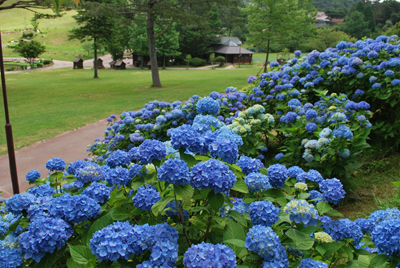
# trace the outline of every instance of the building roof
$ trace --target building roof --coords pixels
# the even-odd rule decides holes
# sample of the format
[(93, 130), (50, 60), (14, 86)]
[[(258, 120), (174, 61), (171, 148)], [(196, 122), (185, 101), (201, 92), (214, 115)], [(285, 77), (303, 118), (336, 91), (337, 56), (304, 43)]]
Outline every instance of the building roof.
[(345, 22), (344, 21), (344, 19), (336, 19), (332, 18), (332, 22), (341, 23)]
[(118, 66), (125, 65), (125, 63), (121, 60), (117, 60), (114, 64), (114, 66)]
[(225, 45), (225, 43), (230, 42), (230, 41), (234, 43), (236, 46), (241, 45), (242, 45), (242, 43), (238, 37), (216, 37), (215, 40), (216, 40), (216, 44), (221, 44)]
[(329, 21), (329, 17), (327, 16), (325, 12), (317, 12), (317, 16), (316, 17), (317, 21)]
[(248, 50), (240, 47), (238, 46), (216, 46), (218, 47), (214, 47), (213, 50), (214, 53), (227, 54), (254, 54), (254, 52)]
[(75, 58), (73, 62), (77, 62), (76, 63), (80, 61), (84, 61), (80, 58)]

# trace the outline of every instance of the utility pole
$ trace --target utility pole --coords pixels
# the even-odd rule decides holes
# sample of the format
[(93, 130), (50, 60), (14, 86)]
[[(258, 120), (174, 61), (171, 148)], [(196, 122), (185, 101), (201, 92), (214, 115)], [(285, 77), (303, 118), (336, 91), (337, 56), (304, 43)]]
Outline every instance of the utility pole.
[(1, 29), (0, 32), (0, 61), (1, 75), (2, 87), (4, 107), (5, 111), (6, 123), (5, 127), (6, 133), (7, 145), (9, 160), (10, 171), (13, 190), (14, 195), (19, 193), (19, 189), (17, 171), (15, 155), (14, 145), (13, 141), (12, 128), (9, 117), (8, 105), (6, 89), (5, 70), (4, 66), (2, 46), (1, 35)]

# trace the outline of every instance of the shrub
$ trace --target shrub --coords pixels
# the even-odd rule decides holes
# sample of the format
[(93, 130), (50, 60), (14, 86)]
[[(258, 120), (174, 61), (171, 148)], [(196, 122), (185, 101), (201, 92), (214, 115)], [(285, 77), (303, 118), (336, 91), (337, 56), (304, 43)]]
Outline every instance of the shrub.
[(42, 63), (38, 63), (35, 65), (39, 68), (44, 66), (44, 64)]
[(202, 63), (202, 59), (198, 58), (192, 58), (190, 61), (190, 65), (193, 66), (197, 67), (198, 66), (203, 66)]
[(53, 61), (48, 59), (43, 59), (43, 61), (42, 61), (44, 65), (48, 65), (53, 63)]
[(214, 61), (219, 62), (219, 66), (223, 66), (225, 62), (225, 57), (221, 56), (219, 56), (214, 59), (216, 60)]

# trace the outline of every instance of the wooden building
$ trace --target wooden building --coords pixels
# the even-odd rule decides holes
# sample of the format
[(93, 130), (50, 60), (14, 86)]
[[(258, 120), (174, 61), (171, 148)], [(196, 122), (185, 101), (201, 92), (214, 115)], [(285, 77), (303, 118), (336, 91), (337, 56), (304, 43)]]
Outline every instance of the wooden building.
[(248, 50), (241, 47), (242, 43), (237, 37), (218, 37), (215, 39), (215, 43), (212, 47), (216, 57), (221, 56), (225, 57), (225, 63), (238, 64), (252, 64), (252, 55), (254, 52)]
[(97, 68), (100, 69), (105, 69), (104, 65), (103, 64), (103, 60), (100, 58), (98, 58), (97, 61)]
[(119, 60), (115, 61), (115, 62), (113, 66), (114, 69), (126, 69), (126, 65), (124, 61), (120, 60)]
[(83, 63), (84, 61), (80, 58), (75, 58), (73, 62), (73, 69), (83, 69)]

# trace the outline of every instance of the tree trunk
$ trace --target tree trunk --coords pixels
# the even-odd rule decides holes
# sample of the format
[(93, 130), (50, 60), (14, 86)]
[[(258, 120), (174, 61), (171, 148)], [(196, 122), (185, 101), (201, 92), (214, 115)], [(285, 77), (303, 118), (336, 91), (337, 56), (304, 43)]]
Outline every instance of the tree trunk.
[(155, 17), (153, 13), (152, 14), (153, 3), (150, 3), (150, 7), (148, 12), (147, 25), (147, 32), (149, 43), (149, 50), (151, 69), (152, 75), (153, 87), (161, 87), (161, 84), (159, 74), (157, 59), (156, 46), (156, 41), (154, 31)]
[(94, 78), (98, 78), (98, 71), (97, 56), (97, 49), (96, 38), (94, 38)]
[(165, 53), (163, 56), (163, 69), (166, 69), (165, 62)]
[(267, 71), (267, 68), (269, 57), (270, 39), (268, 39), (267, 46), (267, 50), (266, 59), (264, 67), (264, 73), (268, 72)]

